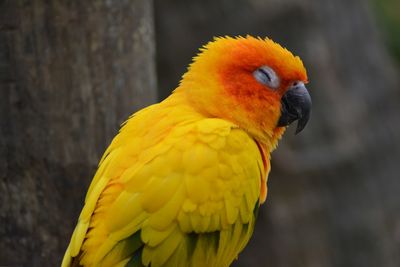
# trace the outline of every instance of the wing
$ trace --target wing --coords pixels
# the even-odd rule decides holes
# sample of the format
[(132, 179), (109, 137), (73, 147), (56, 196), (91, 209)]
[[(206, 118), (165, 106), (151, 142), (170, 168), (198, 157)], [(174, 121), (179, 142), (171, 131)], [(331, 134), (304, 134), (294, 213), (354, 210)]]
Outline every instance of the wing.
[[(248, 242), (251, 235), (266, 172), (260, 150), (255, 141), (244, 132), (228, 122), (218, 119), (204, 119), (174, 127), (153, 145), (145, 147), (146, 140), (120, 140), (115, 142), (124, 145), (116, 146), (109, 150), (99, 169), (89, 190), (85, 205), (65, 256), (63, 266), (68, 266), (70, 259), (76, 257), (82, 266), (200, 266), (229, 266)], [(148, 132), (145, 138), (152, 138)]]

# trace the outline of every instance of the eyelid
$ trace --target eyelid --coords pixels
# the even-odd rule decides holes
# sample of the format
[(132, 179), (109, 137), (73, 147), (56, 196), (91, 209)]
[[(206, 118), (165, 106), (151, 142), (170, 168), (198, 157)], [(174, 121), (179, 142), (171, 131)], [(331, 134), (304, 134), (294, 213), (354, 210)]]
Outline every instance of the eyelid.
[(280, 80), (278, 76), (273, 69), (267, 66), (262, 66), (254, 71), (253, 74), (254, 78), (259, 82), (267, 86), (272, 89), (276, 89), (279, 88), (280, 84)]
[(260, 71), (264, 74), (265, 74), (269, 81), (271, 82), (272, 78), (271, 79), (271, 75), (267, 70), (266, 72), (265, 68), (259, 68), (259, 72)]

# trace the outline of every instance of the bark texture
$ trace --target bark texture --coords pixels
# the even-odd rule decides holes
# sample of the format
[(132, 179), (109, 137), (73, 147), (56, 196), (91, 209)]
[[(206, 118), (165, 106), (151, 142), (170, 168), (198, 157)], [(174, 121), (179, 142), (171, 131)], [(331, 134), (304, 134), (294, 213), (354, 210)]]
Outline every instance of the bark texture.
[(309, 126), (298, 136), (293, 136), (294, 129), (289, 129), (273, 157), (273, 164), (269, 182), (269, 194), (266, 204), (261, 208), (254, 236), (235, 266), (272, 266), (276, 267), (317, 266), (377, 266), (394, 267), (400, 265), (400, 181), (399, 177), (400, 139), (400, 92), (399, 73), (381, 40), (369, 2), (361, 0), (315, 0), (305, 1), (301, 0), (197, 1), (176, 0), (172, 1), (156, 0), (156, 32), (158, 42), (162, 44), (157, 47), (158, 57), (159, 83), (165, 96), (175, 87), (186, 66), (199, 47), (216, 35), (250, 34), (270, 37), (301, 56), (308, 70), (310, 83), (309, 87), (313, 100), (313, 112)]
[(152, 1), (145, 0), (121, 1), (72, 1), (52, 0), (46, 1), (2, 0), (0, 4), (0, 205), (0, 266), (58, 266), (83, 203), (84, 194), (96, 168), (99, 158), (123, 121), (134, 111), (156, 101)]

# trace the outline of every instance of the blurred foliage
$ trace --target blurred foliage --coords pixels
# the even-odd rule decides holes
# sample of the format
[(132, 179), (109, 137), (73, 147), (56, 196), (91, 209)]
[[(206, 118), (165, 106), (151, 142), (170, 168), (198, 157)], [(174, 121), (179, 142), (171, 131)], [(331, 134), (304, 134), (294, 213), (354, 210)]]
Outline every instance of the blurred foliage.
[(390, 51), (395, 57), (397, 62), (400, 64), (400, 0), (372, 0), (378, 19), (380, 25), (384, 33), (384, 37), (389, 47)]

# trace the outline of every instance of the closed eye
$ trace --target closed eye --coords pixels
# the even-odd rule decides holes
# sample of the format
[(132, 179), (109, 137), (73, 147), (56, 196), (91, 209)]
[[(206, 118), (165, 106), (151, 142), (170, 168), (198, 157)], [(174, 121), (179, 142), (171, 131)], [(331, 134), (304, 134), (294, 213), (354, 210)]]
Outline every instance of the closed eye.
[(254, 71), (253, 74), (254, 78), (260, 83), (267, 86), (271, 89), (278, 89), (280, 85), (280, 80), (279, 78), (273, 69), (267, 66), (262, 66)]

